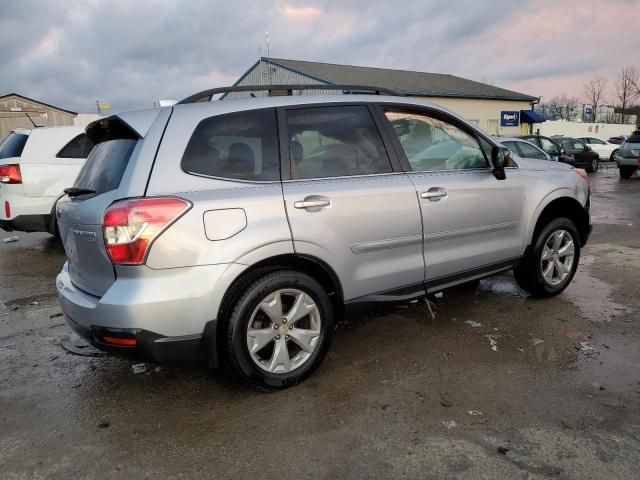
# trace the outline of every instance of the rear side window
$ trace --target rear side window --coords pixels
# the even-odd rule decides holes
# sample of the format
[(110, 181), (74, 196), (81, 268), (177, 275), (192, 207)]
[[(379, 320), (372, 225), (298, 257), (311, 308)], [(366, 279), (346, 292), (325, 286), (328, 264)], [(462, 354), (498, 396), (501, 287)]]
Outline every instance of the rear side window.
[(61, 149), (56, 156), (58, 158), (87, 158), (93, 148), (94, 143), (83, 133), (74, 138)]
[(378, 130), (367, 106), (333, 106), (294, 109), (287, 112), (287, 130), (293, 177), (300, 179), (322, 178), (387, 173), (392, 171), (391, 164)]
[(250, 181), (274, 181), (280, 179), (280, 168), (275, 110), (271, 109), (244, 111), (207, 118), (198, 124), (187, 146), (182, 159), (182, 168), (185, 172), (198, 175)]
[(20, 157), (26, 143), (28, 139), (28, 135), (16, 133), (10, 133), (0, 144), (0, 159), (10, 158), (15, 157)]
[(129, 139), (116, 139), (98, 143), (92, 150), (77, 178), (74, 187), (92, 190), (99, 194), (114, 190), (118, 188), (132, 153), (137, 143), (137, 140)]

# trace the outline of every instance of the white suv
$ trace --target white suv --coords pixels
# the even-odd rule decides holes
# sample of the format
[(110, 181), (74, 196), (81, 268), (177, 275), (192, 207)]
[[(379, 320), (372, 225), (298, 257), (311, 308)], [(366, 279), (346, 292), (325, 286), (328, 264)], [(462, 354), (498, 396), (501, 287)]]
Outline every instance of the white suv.
[(93, 146), (93, 142), (88, 139), (81, 127), (64, 126), (66, 127), (43, 127), (31, 129), (15, 129), (0, 144), (0, 228), (9, 231), (43, 231), (56, 234), (56, 225), (53, 213), (55, 204), (63, 194), (64, 189), (72, 185)]

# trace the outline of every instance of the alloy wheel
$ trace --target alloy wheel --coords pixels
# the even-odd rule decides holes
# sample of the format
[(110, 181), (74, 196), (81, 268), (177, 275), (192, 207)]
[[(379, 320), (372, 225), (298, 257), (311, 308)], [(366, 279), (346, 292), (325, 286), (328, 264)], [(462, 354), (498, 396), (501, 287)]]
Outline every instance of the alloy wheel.
[(565, 281), (568, 276), (572, 273), (575, 249), (573, 237), (567, 230), (556, 230), (550, 234), (543, 247), (541, 258), (541, 267), (544, 280), (551, 286), (556, 286)]
[(319, 308), (308, 294), (300, 290), (291, 288), (278, 290), (266, 296), (257, 306), (251, 315), (246, 334), (246, 344), (252, 360), (259, 368), (270, 373), (281, 374), (290, 372), (300, 367), (308, 361), (318, 346), (321, 333), (322, 318)]

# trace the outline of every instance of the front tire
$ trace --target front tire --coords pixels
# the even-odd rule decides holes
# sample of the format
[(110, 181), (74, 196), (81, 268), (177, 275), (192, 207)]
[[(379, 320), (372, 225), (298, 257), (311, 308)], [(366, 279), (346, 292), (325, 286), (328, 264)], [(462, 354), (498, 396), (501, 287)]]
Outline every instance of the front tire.
[(247, 287), (241, 295), (226, 323), (226, 362), (232, 374), (248, 385), (266, 391), (288, 388), (307, 378), (320, 364), (328, 351), (332, 338), (334, 324), (333, 311), (329, 298), (321, 285), (308, 275), (294, 270), (279, 270), (261, 276)]
[(631, 178), (631, 177), (635, 171), (635, 167), (629, 167), (621, 166), (623, 167), (619, 167), (619, 172), (621, 179), (627, 179)]
[(610, 160), (612, 162), (616, 161), (619, 150), (618, 148), (611, 153)]
[(514, 270), (514, 276), (519, 286), (534, 297), (543, 298), (554, 296), (560, 293), (569, 285), (575, 274), (579, 262), (580, 250), (580, 238), (574, 223), (568, 218), (560, 217), (549, 222), (536, 236), (531, 249)]

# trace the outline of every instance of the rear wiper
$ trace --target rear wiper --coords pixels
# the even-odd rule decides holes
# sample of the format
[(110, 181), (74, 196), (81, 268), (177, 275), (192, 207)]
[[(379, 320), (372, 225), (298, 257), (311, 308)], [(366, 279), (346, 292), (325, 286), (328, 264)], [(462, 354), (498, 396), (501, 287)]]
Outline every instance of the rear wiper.
[(92, 194), (97, 193), (93, 190), (84, 188), (76, 187), (70, 187), (72, 188), (68, 188), (64, 189), (64, 193), (68, 195), (70, 197), (76, 197), (81, 195)]

